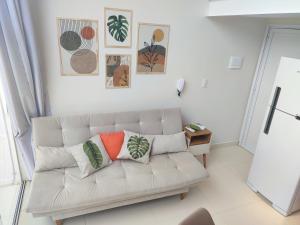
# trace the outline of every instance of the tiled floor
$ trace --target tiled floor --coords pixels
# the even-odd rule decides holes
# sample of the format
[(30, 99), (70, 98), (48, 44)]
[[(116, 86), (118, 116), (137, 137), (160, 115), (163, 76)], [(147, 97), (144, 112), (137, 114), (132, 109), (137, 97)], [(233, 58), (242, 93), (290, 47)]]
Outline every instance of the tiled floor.
[[(209, 156), (208, 169), (210, 174), (210, 178), (191, 190), (186, 198), (181, 202), (178, 196), (171, 197), (118, 208), (70, 219), (64, 222), (65, 225), (139, 225), (151, 225), (155, 224), (170, 225), (176, 225), (184, 218), (198, 208), (203, 207), (207, 208), (211, 213), (216, 225), (300, 225), (300, 212), (294, 214), (286, 218), (281, 215), (274, 210), (262, 199), (250, 190), (245, 183), (252, 157), (249, 153), (236, 146), (213, 149)], [(19, 225), (53, 225), (53, 222), (48, 218), (34, 218), (22, 210)], [(28, 196), (28, 186), (25, 195), (25, 203)]]
[(9, 185), (5, 186), (0, 186), (0, 214), (1, 218), (0, 225), (2, 221), (2, 225), (11, 225), (13, 220), (14, 215), (17, 203), (18, 196), (20, 188), (20, 185)]

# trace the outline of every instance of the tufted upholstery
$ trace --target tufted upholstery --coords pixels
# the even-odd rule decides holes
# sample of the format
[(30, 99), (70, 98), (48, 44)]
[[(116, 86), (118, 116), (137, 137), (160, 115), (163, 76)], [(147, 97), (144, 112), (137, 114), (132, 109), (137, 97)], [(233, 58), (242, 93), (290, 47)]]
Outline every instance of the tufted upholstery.
[(35, 118), (32, 120), (33, 126), (33, 141), (36, 146), (50, 146), (54, 147), (63, 146), (69, 146), (78, 144), (101, 132), (108, 131), (118, 131), (126, 129), (130, 131), (143, 133), (144, 134), (172, 134), (180, 132), (182, 129), (182, 123), (180, 109), (176, 108), (171, 109), (129, 112), (93, 114), (89, 115), (81, 116), (53, 117), (45, 117)]
[(39, 173), (35, 173), (32, 185), (32, 191), (27, 209), (31, 212), (39, 214), (40, 213), (58, 212), (73, 209), (95, 206), (100, 206), (126, 199), (134, 198), (181, 188), (197, 183), (203, 179), (207, 173), (203, 167), (194, 159), (193, 155), (187, 152), (177, 153), (153, 156), (149, 164), (144, 164), (128, 160), (118, 160), (113, 162), (113, 164), (84, 179), (81, 179), (78, 167), (62, 169)]
[[(80, 175), (78, 167), (53, 170), (35, 173), (31, 185), (31, 191), (26, 211), (33, 213), (34, 216), (50, 216), (55, 219), (60, 219), (105, 209), (166, 196), (186, 191), (192, 185), (196, 184), (207, 176), (207, 172), (199, 162), (188, 152), (181, 152), (152, 156), (148, 165), (128, 160), (116, 160), (109, 166), (84, 179), (80, 179)], [(179, 109), (167, 109), (136, 112), (101, 114), (84, 116), (58, 117), (48, 117), (33, 119), (33, 140), (35, 145), (48, 146), (60, 146), (77, 144), (102, 131), (115, 131), (125, 129), (146, 134), (172, 134), (182, 131), (182, 123)]]

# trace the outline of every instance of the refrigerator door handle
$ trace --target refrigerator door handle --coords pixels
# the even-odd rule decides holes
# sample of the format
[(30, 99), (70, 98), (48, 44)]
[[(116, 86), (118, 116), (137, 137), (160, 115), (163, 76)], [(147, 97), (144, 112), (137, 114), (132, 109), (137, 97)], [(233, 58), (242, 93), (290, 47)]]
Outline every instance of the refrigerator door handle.
[(267, 119), (264, 130), (265, 135), (266, 134), (268, 134), (270, 129), (274, 114), (280, 94), (281, 90), (281, 87), (276, 87), (272, 102), (272, 104), (271, 104), (269, 113)]

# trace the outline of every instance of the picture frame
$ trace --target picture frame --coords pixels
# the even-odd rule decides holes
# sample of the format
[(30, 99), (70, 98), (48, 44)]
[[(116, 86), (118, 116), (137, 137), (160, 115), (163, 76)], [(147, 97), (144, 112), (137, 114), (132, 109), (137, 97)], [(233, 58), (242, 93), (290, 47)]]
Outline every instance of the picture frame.
[(105, 88), (108, 89), (117, 89), (130, 88), (131, 86), (131, 55), (127, 54), (106, 54), (105, 57)]
[(98, 29), (99, 25), (98, 20), (87, 19), (77, 18), (64, 18), (56, 17), (57, 25), (57, 35), (59, 52), (60, 64), (60, 71), (62, 76), (95, 76), (99, 74), (99, 44)]
[[(138, 26), (137, 48), (136, 67), (136, 74), (142, 75), (161, 75), (166, 74), (169, 42), (170, 30), (170, 25), (163, 24), (145, 23), (139, 23)], [(156, 41), (152, 39), (156, 37)], [(157, 54), (157, 60), (155, 57)]]
[[(124, 9), (112, 8), (105, 7), (104, 10), (104, 44), (106, 48), (131, 48), (132, 46), (132, 25), (133, 11), (128, 9)], [(116, 25), (117, 22), (122, 24), (121, 28), (117, 29)]]

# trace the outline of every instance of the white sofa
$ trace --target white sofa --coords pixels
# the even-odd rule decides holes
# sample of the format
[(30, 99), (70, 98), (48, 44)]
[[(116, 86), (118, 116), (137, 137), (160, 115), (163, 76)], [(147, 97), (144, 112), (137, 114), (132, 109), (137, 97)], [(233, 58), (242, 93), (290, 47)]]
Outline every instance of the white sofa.
[[(117, 160), (111, 165), (81, 180), (78, 167), (58, 169), (41, 172), (35, 172), (30, 186), (31, 188), (27, 209), (34, 216), (50, 216), (58, 224), (62, 224), (63, 219), (107, 209), (168, 196), (187, 193), (190, 187), (198, 183), (208, 176), (207, 172), (197, 159), (189, 152), (174, 153), (152, 156), (148, 165), (128, 160)], [(174, 109), (154, 110), (135, 112), (96, 114), (81, 116), (53, 117), (45, 117), (33, 119), (33, 141), (35, 146), (71, 146), (85, 141), (100, 132), (108, 131), (129, 130), (146, 134), (172, 134), (182, 131), (182, 123), (180, 109)]]

